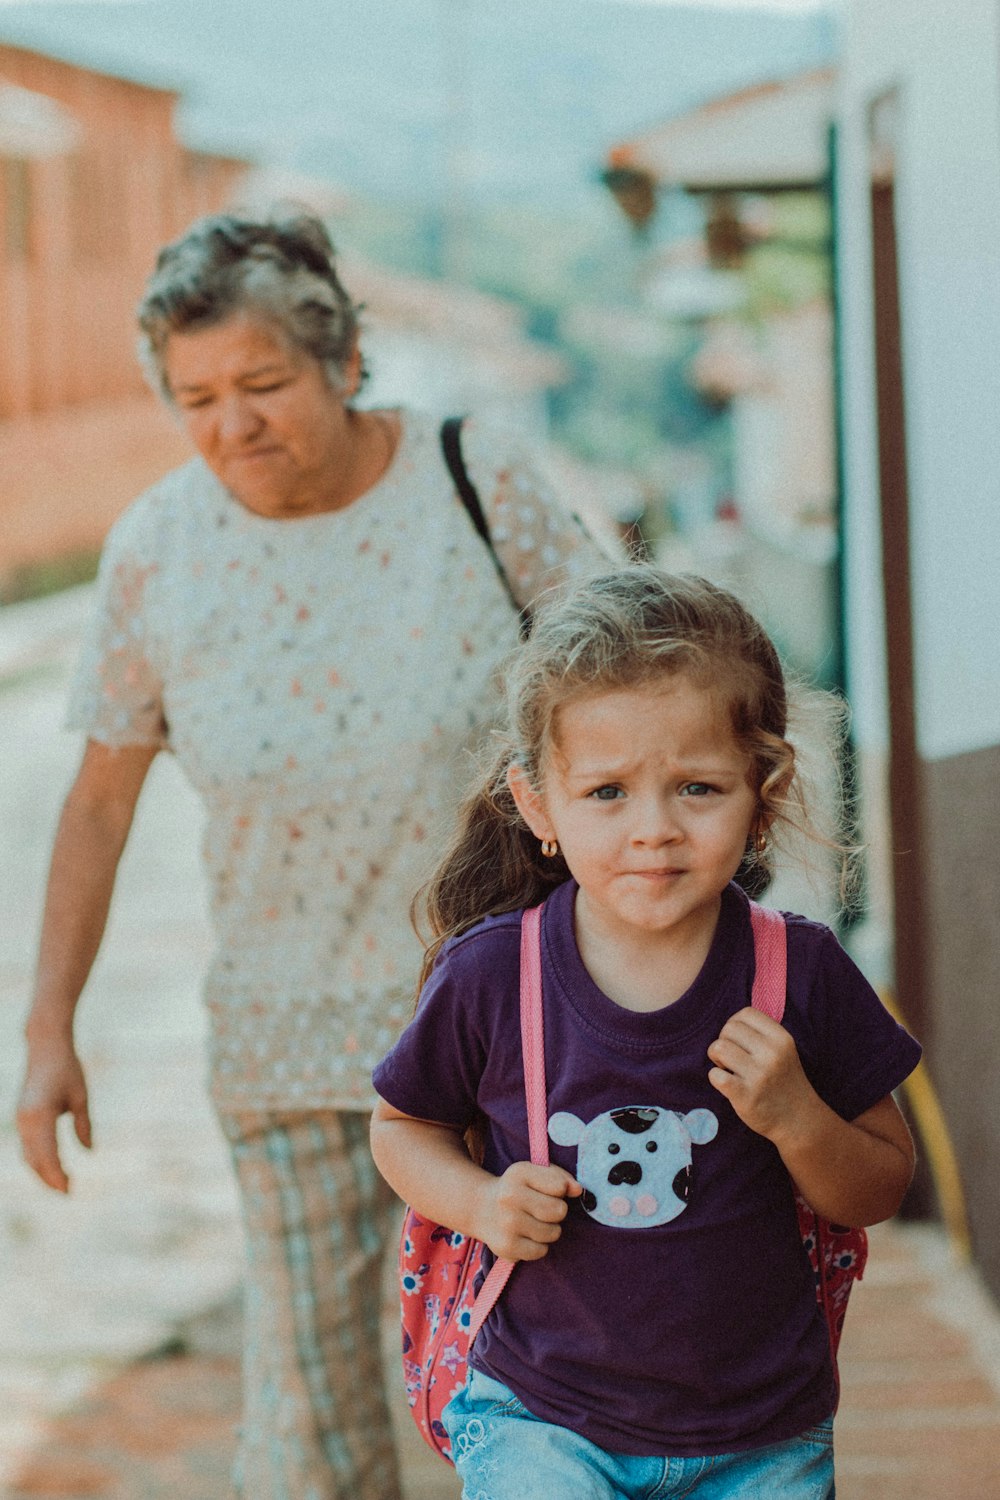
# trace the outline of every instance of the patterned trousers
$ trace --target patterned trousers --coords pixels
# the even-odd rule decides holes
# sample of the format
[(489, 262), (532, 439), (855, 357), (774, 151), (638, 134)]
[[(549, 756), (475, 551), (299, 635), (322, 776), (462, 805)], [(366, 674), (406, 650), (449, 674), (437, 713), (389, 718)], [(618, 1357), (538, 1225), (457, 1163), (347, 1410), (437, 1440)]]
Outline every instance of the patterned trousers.
[(375, 1168), (368, 1149), (368, 1115), (360, 1112), (316, 1111), (222, 1114), (219, 1118), (231, 1148), (242, 1197), (247, 1247), (247, 1268), (244, 1313), (244, 1410), (235, 1475), (237, 1493), (249, 1500), (400, 1500), (401, 1492), (384, 1386), (380, 1344), (381, 1274), (386, 1240), (394, 1221), (395, 1199)]

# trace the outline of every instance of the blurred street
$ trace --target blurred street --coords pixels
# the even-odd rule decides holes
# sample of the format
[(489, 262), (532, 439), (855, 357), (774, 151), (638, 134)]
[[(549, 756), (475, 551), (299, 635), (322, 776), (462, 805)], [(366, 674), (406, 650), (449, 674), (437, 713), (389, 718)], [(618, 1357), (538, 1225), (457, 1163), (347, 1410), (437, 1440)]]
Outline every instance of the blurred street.
[[(48, 845), (78, 747), (59, 727), (81, 597), (6, 612), (0, 639), (0, 752), (4, 766), (0, 811), (8, 852), (1, 878), (6, 921), (0, 955), (1, 1025), (0, 1233), (0, 1493), (5, 1499), (212, 1500), (226, 1494), (239, 1400), (239, 1230), (225, 1155), (203, 1088), (198, 977), (209, 948), (197, 858), (199, 809), (166, 756), (154, 768), (124, 865), (108, 937), (84, 1007), (80, 1038), (89, 1069), (97, 1148), (92, 1156), (67, 1142), (74, 1192), (64, 1200), (36, 1185), (20, 1162), (10, 1120), (21, 1056), (20, 1026), (34, 950)], [(851, 1302), (842, 1365), (844, 1397), (838, 1424), (838, 1496), (843, 1500), (989, 1500), (1000, 1495), (1000, 1320), (972, 1272), (956, 1265), (939, 1229), (893, 1225), (875, 1232), (869, 1273)], [(387, 1279), (384, 1333), (387, 1361), (397, 1380), (397, 1411), (410, 1500), (447, 1500), (458, 1493), (453, 1474), (423, 1446), (406, 1414), (398, 1379), (396, 1292)]]
[[(79, 1034), (89, 1073), (97, 1150), (91, 1155), (63, 1137), (74, 1189), (65, 1200), (33, 1181), (20, 1161), (11, 1120), (22, 1055), (20, 1034), (38, 930), (40, 904), (56, 817), (78, 755), (78, 742), (59, 728), (65, 700), (66, 601), (49, 606), (12, 613), (37, 629), (3, 635), (11, 666), (36, 658), (24, 677), (7, 676), (0, 688), (5, 850), (1, 879), (5, 919), (0, 963), (0, 1087), (3, 1102), (0, 1132), (0, 1255), (4, 1293), (0, 1306), (0, 1475), (31, 1449), (47, 1416), (104, 1380), (112, 1370), (169, 1340), (179, 1319), (226, 1296), (238, 1282), (240, 1246), (226, 1158), (201, 1083), (202, 1022), (196, 988), (208, 947), (197, 858), (198, 809), (166, 756), (151, 776), (111, 920), (106, 950), (97, 963)], [(40, 627), (43, 619), (53, 620), (53, 636)]]

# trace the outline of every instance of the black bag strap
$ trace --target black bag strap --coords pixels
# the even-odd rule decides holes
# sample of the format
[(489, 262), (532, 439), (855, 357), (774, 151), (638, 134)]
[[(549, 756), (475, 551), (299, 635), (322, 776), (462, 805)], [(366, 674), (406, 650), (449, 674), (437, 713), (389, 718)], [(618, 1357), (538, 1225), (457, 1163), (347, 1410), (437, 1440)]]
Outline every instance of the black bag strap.
[(479, 496), (466, 468), (461, 446), (462, 416), (452, 416), (443, 421), (440, 432), (441, 445), (446, 464), (458, 494), (478, 534), (487, 548), (499, 578), (519, 618), (522, 636), (530, 632), (531, 612), (520, 604), (513, 590), (509, 578), (495, 549)]

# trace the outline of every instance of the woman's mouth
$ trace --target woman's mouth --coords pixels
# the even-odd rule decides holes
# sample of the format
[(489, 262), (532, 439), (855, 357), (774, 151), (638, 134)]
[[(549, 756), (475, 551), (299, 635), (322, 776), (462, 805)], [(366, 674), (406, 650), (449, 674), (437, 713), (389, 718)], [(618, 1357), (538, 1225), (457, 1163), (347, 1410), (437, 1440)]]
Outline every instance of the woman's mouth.
[(244, 450), (230, 455), (231, 461), (251, 462), (272, 456), (279, 451), (276, 445), (248, 450)]

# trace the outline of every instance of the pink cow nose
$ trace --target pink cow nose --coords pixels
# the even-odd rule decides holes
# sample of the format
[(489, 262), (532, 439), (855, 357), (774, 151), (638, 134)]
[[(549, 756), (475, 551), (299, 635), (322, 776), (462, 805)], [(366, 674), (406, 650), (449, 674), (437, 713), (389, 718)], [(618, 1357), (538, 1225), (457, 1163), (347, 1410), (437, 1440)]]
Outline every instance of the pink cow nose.
[(642, 1217), (650, 1217), (657, 1212), (659, 1205), (658, 1200), (649, 1194), (643, 1194), (632, 1203), (623, 1195), (616, 1195), (609, 1200), (607, 1207), (609, 1213), (616, 1218), (623, 1218), (628, 1217), (632, 1210)]

